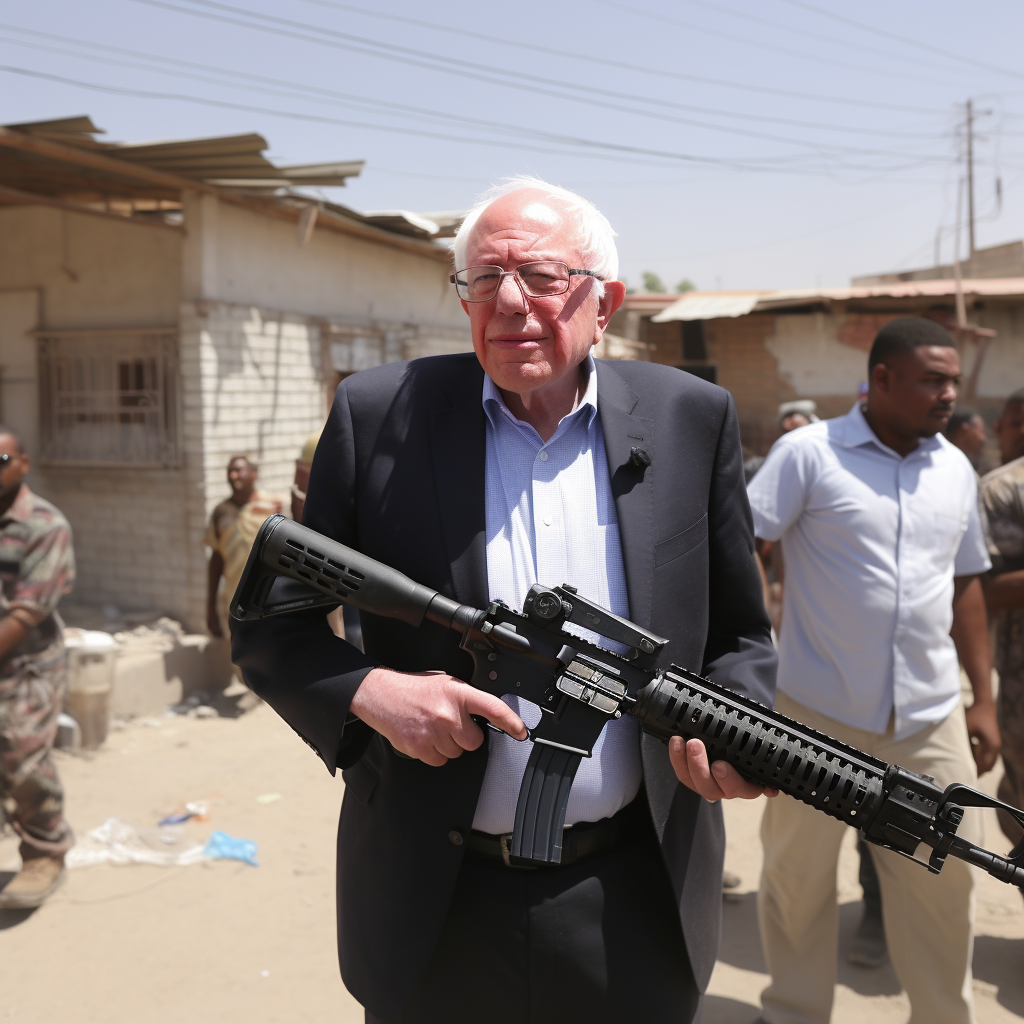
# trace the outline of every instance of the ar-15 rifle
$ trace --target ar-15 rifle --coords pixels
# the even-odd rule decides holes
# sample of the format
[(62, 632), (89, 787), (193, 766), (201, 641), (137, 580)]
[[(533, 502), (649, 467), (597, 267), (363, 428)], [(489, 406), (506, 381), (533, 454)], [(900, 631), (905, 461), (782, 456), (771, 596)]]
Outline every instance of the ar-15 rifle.
[[(861, 831), (870, 842), (916, 860), (915, 853), (922, 844), (932, 852), (924, 865), (937, 874), (948, 855), (965, 860), (999, 879), (1024, 888), (1024, 839), (1004, 858), (955, 835), (966, 807), (1002, 808), (1024, 827), (1024, 813), (967, 786), (954, 784), (942, 791), (933, 779), (884, 762), (788, 718), (681, 667), (657, 668), (655, 662), (667, 641), (585, 599), (570, 585), (530, 588), (522, 614), (494, 601), (484, 611), (460, 604), (404, 576), (400, 572), (276, 514), (265, 522), (255, 541), (230, 609), (237, 620), (340, 604), (419, 626), (426, 620), (462, 633), (461, 646), (474, 658), (472, 685), (496, 695), (515, 694), (541, 707), (541, 723), (529, 732), (533, 745), (517, 804), (509, 860), (522, 863), (558, 863), (568, 794), (581, 759), (588, 756), (606, 723), (627, 713), (638, 717), (645, 731), (667, 740), (672, 734), (701, 739), (711, 760), (725, 760), (752, 781), (773, 787)], [(563, 629), (570, 622), (627, 648), (620, 656)]]

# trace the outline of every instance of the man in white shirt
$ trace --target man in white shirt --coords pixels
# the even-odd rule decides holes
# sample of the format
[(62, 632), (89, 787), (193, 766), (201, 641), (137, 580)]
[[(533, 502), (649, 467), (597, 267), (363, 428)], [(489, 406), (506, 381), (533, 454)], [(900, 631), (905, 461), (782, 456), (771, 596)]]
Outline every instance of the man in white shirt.
[[(868, 400), (843, 417), (807, 426), (780, 437), (748, 490), (758, 541), (783, 541), (787, 568), (787, 600), (780, 641), (778, 710), (885, 760), (934, 777), (941, 784), (968, 783), (994, 765), (1000, 742), (990, 684), (991, 661), (980, 575), (990, 567), (978, 514), (976, 477), (968, 461), (941, 433), (954, 407), (960, 372), (959, 354), (949, 333), (930, 320), (901, 317), (881, 329), (870, 352)], [(772, 1024), (826, 1024), (830, 1016), (837, 969), (836, 864), (845, 826), (784, 796), (768, 804), (763, 821), (764, 868), (758, 900), (761, 934), (772, 982), (763, 994), (764, 1020)], [(891, 852), (872, 848), (882, 890), (886, 934), (893, 965), (912, 1002), (911, 1022), (966, 1024), (974, 1020), (971, 998), (973, 934), (971, 869), (957, 861), (935, 876)], [(974, 690), (973, 707), (961, 712), (958, 653)], [(967, 814), (960, 833), (979, 842), (980, 821)]]

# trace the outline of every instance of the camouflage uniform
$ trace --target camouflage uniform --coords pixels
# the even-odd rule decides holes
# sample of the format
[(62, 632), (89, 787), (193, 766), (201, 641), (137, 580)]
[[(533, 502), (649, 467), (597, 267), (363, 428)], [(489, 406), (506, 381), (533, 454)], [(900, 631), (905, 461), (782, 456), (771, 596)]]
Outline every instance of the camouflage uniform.
[[(998, 708), (1003, 744), (1002, 753), (1005, 774), (999, 786), (998, 797), (1005, 802), (1024, 809), (1024, 607), (993, 612), (993, 621), (995, 665), (1000, 677)], [(994, 574), (1024, 569), (1024, 458), (1019, 458), (989, 473), (982, 480), (980, 496), (987, 518), (988, 545)], [(1000, 815), (1000, 824), (1007, 837), (1014, 841), (1020, 838), (1021, 830), (1008, 816)]]
[(13, 615), (28, 629), (25, 636), (0, 665), (0, 795), (7, 815), (21, 838), (22, 859), (44, 854), (62, 856), (73, 844), (73, 835), (63, 816), (63, 792), (50, 753), (56, 734), (66, 683), (66, 663), (61, 622), (55, 610), (60, 597), (70, 591), (74, 578), (74, 561), (69, 523), (57, 509), (23, 484), (10, 508), (0, 519), (0, 616)]

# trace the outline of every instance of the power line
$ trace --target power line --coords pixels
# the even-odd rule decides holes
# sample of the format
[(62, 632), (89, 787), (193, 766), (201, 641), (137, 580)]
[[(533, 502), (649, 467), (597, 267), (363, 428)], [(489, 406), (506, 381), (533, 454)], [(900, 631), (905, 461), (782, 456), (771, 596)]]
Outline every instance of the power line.
[[(0, 71), (67, 84), (102, 92), (139, 98), (173, 100), (292, 119), (398, 134), (402, 134), (463, 143), (489, 145), (561, 156), (574, 155), (571, 151), (550, 149), (498, 140), (449, 135), (415, 129), (361, 122), (291, 111), (284, 111), (184, 94), (132, 89), (87, 82), (66, 77), (7, 65), (0, 65)], [(655, 163), (651, 160), (623, 160), (600, 150), (651, 157), (659, 161), (668, 160), (748, 171), (755, 170), (768, 171), (772, 168), (741, 164), (725, 159), (636, 147), (525, 129), (513, 129), (547, 138), (551, 143), (578, 147), (587, 151), (588, 156), (620, 162)], [(671, 166), (658, 161), (655, 166)]]
[(950, 83), (935, 79), (924, 79), (918, 74), (907, 74), (887, 68), (869, 67), (827, 57), (821, 57), (757, 40), (752, 40), (726, 32), (697, 25), (660, 12), (652, 12), (623, 3), (618, 0), (592, 0), (594, 2), (632, 14), (695, 31), (719, 37), (763, 50), (774, 50), (788, 56), (795, 56), (802, 59), (826, 64), (831, 67), (839, 66), (874, 75), (885, 75), (917, 82), (929, 81), (933, 84), (949, 85)]
[[(519, 81), (521, 72), (498, 68), (371, 40), (319, 26), (249, 11), (211, 0), (187, 0), (194, 4), (260, 19), (270, 25), (209, 11), (193, 10), (160, 0), (132, 0), (134, 2), (193, 16), (240, 26), (279, 37), (283, 35), (303, 41), (364, 54), (412, 66), (416, 66), (550, 97), (550, 90)], [(561, 90), (579, 91), (585, 95), (562, 94), (561, 98), (606, 110), (611, 109), (706, 130), (761, 139), (809, 149), (823, 156), (829, 151), (857, 156), (895, 156), (905, 158), (907, 154), (815, 143), (683, 118), (678, 118), (626, 106), (610, 101), (620, 97), (663, 106), (675, 106), (669, 102), (533, 75), (531, 80)], [(294, 31), (295, 27), (316, 34), (308, 35)], [(494, 78), (496, 74), (509, 76), (508, 80)], [(431, 61), (443, 61), (453, 66), (447, 67)], [(595, 95), (608, 96), (607, 100), (594, 99)], [(945, 160), (945, 156), (925, 159)], [(324, 35), (336, 37), (327, 40)]]
[(782, 0), (790, 5), (856, 28), (861, 31), (900, 42), (974, 67), (1024, 80), (1024, 73), (1009, 70), (951, 51), (930, 45), (912, 37), (908, 37), (856, 21), (843, 15), (821, 8), (804, 0)]
[[(759, 16), (747, 10), (741, 12), (709, 0), (684, 0), (689, 4), (734, 17), (746, 22), (751, 22), (775, 29), (835, 45), (856, 49), (878, 57), (882, 51), (867, 45), (854, 42), (850, 40), (826, 35), (810, 30)], [(904, 56), (903, 59), (929, 67), (945, 71), (953, 70), (948, 65), (925, 59)], [(306, 2), (316, 2), (316, 0), (306, 0)]]
[[(345, 99), (385, 105), (384, 101), (337, 92), (299, 83), (286, 82), (281, 80), (183, 60), (63, 36), (51, 33), (0, 23), (0, 29), (60, 42), (77, 47), (165, 63), (174, 66), (209, 71), (250, 81), (258, 81)], [(761, 122), (770, 122), (811, 129), (856, 134), (866, 134), (905, 139), (916, 138), (933, 141), (947, 137), (942, 133), (917, 133), (895, 130), (869, 129), (742, 113), (682, 104), (671, 104), (680, 109)], [(30, 45), (13, 39), (9, 41), (19, 45)], [(307, 0), (307, 2), (322, 2), (322, 0)], [(412, 111), (418, 108), (404, 107)], [(76, 55), (88, 60), (84, 55)], [(51, 51), (66, 53), (70, 51)], [(389, 104), (396, 107), (401, 104)]]
[(440, 32), (527, 51), (593, 64), (604, 68), (611, 67), (656, 77), (685, 81), (765, 95), (773, 95), (815, 102), (836, 104), (870, 109), (925, 114), (935, 114), (945, 112), (935, 108), (895, 104), (782, 89), (695, 75), (621, 61), (607, 56), (600, 57), (491, 35), (468, 29), (440, 24), (412, 17), (368, 9), (334, 0), (302, 0), (316, 6), (359, 14), (366, 17), (407, 24)]

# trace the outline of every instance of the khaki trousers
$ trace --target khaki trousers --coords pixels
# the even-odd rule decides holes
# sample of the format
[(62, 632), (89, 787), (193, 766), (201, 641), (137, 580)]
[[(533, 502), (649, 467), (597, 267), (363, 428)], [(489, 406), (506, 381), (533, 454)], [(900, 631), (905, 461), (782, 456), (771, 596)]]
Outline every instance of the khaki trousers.
[[(761, 831), (765, 859), (758, 898), (759, 924), (771, 985), (762, 993), (763, 1017), (770, 1024), (828, 1024), (837, 976), (838, 911), (837, 896), (837, 863), (846, 825), (783, 794), (767, 803)], [(888, 850), (869, 846), (880, 881), (885, 932), (894, 969), (911, 1002), (910, 1024), (973, 1024), (972, 973), (974, 904), (972, 867), (949, 857), (939, 876)], [(856, 729), (819, 714), (779, 692), (776, 707), (782, 713), (886, 761), (935, 778), (943, 788), (954, 781), (974, 785), (977, 777), (962, 709), (903, 740), (894, 740), (892, 722), (884, 735)], [(983, 842), (981, 812), (969, 809), (957, 833), (976, 843)]]

